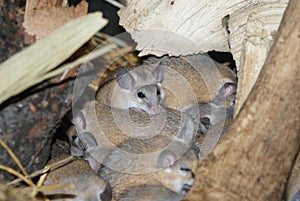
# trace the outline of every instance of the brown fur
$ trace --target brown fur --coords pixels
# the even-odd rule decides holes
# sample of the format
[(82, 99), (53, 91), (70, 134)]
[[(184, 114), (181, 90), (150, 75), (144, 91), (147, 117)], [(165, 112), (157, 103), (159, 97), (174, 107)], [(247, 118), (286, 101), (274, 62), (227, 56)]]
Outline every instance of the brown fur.
[[(111, 182), (113, 190), (113, 199), (118, 201), (120, 194), (133, 187), (143, 185), (154, 185), (162, 187), (160, 188), (165, 188), (176, 193), (182, 193), (181, 190), (184, 184), (188, 184), (192, 185), (193, 181), (193, 176), (192, 172), (195, 170), (197, 159), (195, 151), (190, 149), (181, 157), (178, 152), (182, 152), (188, 148), (187, 145), (180, 141), (176, 140), (171, 140), (174, 142), (173, 146), (167, 146), (170, 144), (170, 137), (158, 135), (151, 141), (140, 140), (138, 139), (132, 140), (121, 143), (118, 148), (131, 153), (152, 153), (160, 148), (159, 153), (152, 158), (146, 156), (148, 155), (141, 156), (140, 160), (130, 162), (131, 158), (127, 158), (117, 150), (111, 153), (105, 160), (104, 164), (113, 168), (105, 166), (101, 169), (101, 176)], [(164, 168), (159, 165), (160, 157), (163, 150), (172, 150), (172, 153), (176, 154), (177, 162), (169, 168)], [(192, 169), (190, 172), (180, 173), (180, 167)], [(113, 169), (119, 169), (120, 171)], [(170, 169), (167, 172), (166, 169)], [(142, 195), (144, 192), (140, 192)]]
[[(98, 144), (98, 147), (103, 149), (104, 151), (108, 151), (116, 145), (126, 140), (130, 140), (136, 138), (150, 138), (158, 134), (163, 135), (170, 136), (184, 140), (187, 144), (190, 143), (197, 128), (192, 119), (186, 115), (178, 111), (170, 109), (167, 109), (157, 115), (153, 115), (149, 116), (146, 112), (138, 112), (134, 110), (125, 110), (113, 109), (110, 107), (99, 103), (99, 102), (94, 101), (87, 104), (82, 111), (86, 122), (86, 129), (77, 128), (77, 133), (81, 133), (87, 131), (93, 134)], [(183, 126), (187, 124), (187, 128)], [(98, 159), (102, 158), (102, 156)]]
[[(180, 109), (185, 109), (198, 103), (208, 103), (217, 96), (218, 96), (222, 87), (226, 83), (230, 83), (236, 86), (236, 75), (230, 68), (213, 60), (207, 54), (198, 54), (194, 55), (177, 57), (164, 57), (162, 58), (165, 69), (165, 73), (164, 80), (162, 84), (166, 94), (165, 102), (168, 107)], [(233, 95), (227, 98), (226, 104), (228, 108), (231, 104), (232, 100), (236, 98)], [(158, 59), (152, 58), (147, 63), (156, 62)]]
[[(188, 144), (192, 138), (195, 143), (200, 149), (200, 156), (204, 156), (208, 154), (217, 143), (223, 131), (223, 126), (228, 127), (230, 120), (226, 120), (224, 126), (224, 121), (220, 121), (209, 130), (207, 134), (201, 134), (199, 129), (197, 133), (197, 126), (193, 120), (187, 115), (176, 110), (168, 108), (165, 108), (161, 114), (149, 116), (146, 112), (138, 112), (134, 110), (123, 110), (113, 109), (110, 107), (94, 101), (87, 104), (82, 111), (84, 120), (86, 123), (86, 128), (78, 128), (76, 133), (82, 133), (87, 131), (93, 134), (98, 144), (98, 146), (89, 151), (98, 161), (93, 168), (98, 169), (99, 164), (103, 161), (107, 154), (117, 145), (124, 141), (133, 139), (137, 137), (140, 138), (151, 138), (148, 140), (152, 140), (152, 137), (157, 134), (175, 137), (183, 140)], [(191, 122), (188, 128), (184, 128), (183, 125), (187, 122)], [(129, 136), (132, 132), (136, 135)], [(140, 129), (136, 127), (140, 125)]]
[[(163, 76), (163, 72), (158, 67), (159, 63), (158, 62), (151, 65), (143, 65), (135, 67), (131, 67), (129, 72), (132, 77), (134, 83), (128, 84), (129, 89), (125, 89), (119, 84), (118, 79), (116, 75), (110, 80), (109, 80), (104, 84), (99, 89), (96, 96), (96, 100), (101, 103), (120, 109), (127, 109), (131, 107), (139, 108), (151, 114), (154, 112), (148, 107), (148, 103), (154, 106), (158, 106), (164, 99), (164, 92), (160, 86), (159, 82), (160, 83)], [(139, 99), (135, 93), (142, 89), (146, 97), (143, 99)], [(160, 91), (160, 95), (156, 94), (158, 89)], [(152, 74), (155, 70), (156, 74)], [(116, 72), (113, 73), (116, 74)]]
[[(134, 68), (130, 67), (136, 71), (138, 71), (136, 77), (139, 86), (156, 83), (155, 79), (151, 78), (149, 69), (153, 69), (153, 66), (157, 65), (158, 61), (165, 68), (164, 77), (162, 84), (162, 87), (165, 94), (159, 103), (162, 104), (166, 104), (167, 107), (179, 109), (186, 109), (198, 103), (207, 103), (211, 101), (215, 98), (221, 99), (223, 95), (222, 88), (226, 82), (236, 86), (236, 74), (228, 67), (213, 60), (206, 54), (198, 54), (194, 55), (177, 57), (167, 57), (159, 58), (151, 57), (147, 60), (144, 61), (144, 64)], [(111, 105), (112, 97), (114, 93), (116, 104), (121, 109), (128, 108), (129, 93), (126, 93), (119, 89), (116, 78), (115, 78), (102, 85), (97, 94), (96, 100), (107, 105)], [(225, 98), (227, 99), (224, 103), (227, 108), (230, 107), (235, 99), (235, 93)], [(140, 107), (141, 106), (138, 102), (136, 106)], [(116, 74), (116, 72), (111, 72), (112, 74)]]
[[(71, 189), (60, 189), (50, 193), (46, 196), (54, 198), (60, 198), (60, 200), (68, 200), (72, 197), (74, 201), (84, 201), (89, 199), (98, 200), (110, 200), (111, 194), (109, 187), (103, 179), (92, 170), (87, 162), (82, 160), (75, 160), (49, 173), (45, 181), (45, 184), (73, 184), (75, 188)], [(64, 158), (66, 158), (66, 155), (63, 155), (49, 162), (48, 164), (51, 164)]]
[(153, 185), (139, 185), (141, 186), (137, 186), (130, 188), (121, 194), (119, 201), (181, 201), (184, 196), (183, 194), (177, 193), (161, 186)]

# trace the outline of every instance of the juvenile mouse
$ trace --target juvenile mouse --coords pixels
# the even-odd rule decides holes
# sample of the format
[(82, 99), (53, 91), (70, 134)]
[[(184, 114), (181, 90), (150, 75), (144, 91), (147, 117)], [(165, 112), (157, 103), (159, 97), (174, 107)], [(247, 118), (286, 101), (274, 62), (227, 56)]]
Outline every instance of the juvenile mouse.
[[(141, 185), (152, 185), (166, 189), (171, 192), (170, 196), (179, 195), (184, 195), (192, 186), (194, 182), (194, 173), (197, 161), (197, 153), (183, 142), (179, 140), (174, 140), (168, 136), (156, 135), (152, 140), (138, 139), (132, 139), (119, 144), (115, 150), (108, 155), (104, 162), (105, 165), (101, 168), (100, 173), (102, 177), (109, 181), (113, 190), (113, 200), (119, 200), (121, 196), (123, 199), (134, 200), (134, 194), (132, 190), (137, 191)], [(141, 198), (147, 197), (147, 192), (140, 191), (139, 193)], [(124, 157), (124, 152), (128, 153)], [(163, 192), (162, 197), (166, 196)]]
[(192, 117), (198, 119), (196, 118), (201, 118), (198, 120), (199, 124), (199, 132), (203, 134), (207, 133), (210, 129), (218, 124), (223, 122), (227, 124), (226, 127), (228, 126), (232, 119), (233, 119), (234, 105), (229, 107), (227, 107), (224, 105), (219, 105), (212, 102), (208, 102), (210, 103), (199, 103), (186, 109), (185, 110), (184, 112), (188, 114)]
[(176, 57), (169, 57), (157, 58), (151, 57), (145, 62), (149, 64), (161, 61), (165, 69), (164, 79), (162, 85), (165, 91), (165, 104), (169, 107), (184, 110), (198, 103), (208, 103), (210, 102), (218, 106), (224, 106), (229, 107), (234, 104), (236, 88), (236, 80), (237, 82), (236, 74), (228, 67), (213, 60), (206, 54), (199, 54), (195, 55), (192, 55)]
[[(233, 117), (234, 105), (235, 101), (236, 85), (237, 78), (235, 73), (228, 67), (213, 60), (206, 54), (198, 54), (196, 55), (192, 55), (177, 57), (164, 57), (162, 58), (165, 69), (165, 75), (162, 85), (166, 93), (165, 104), (168, 107), (177, 109), (189, 114), (194, 117), (197, 116), (200, 118), (197, 122), (199, 121), (199, 129), (201, 133), (207, 133), (210, 128)], [(153, 62), (157, 62), (157, 58), (151, 58)], [(194, 108), (200, 108), (197, 110)]]
[(164, 76), (164, 69), (160, 62), (158, 62), (148, 65), (142, 65), (128, 69), (122, 68), (118, 70), (115, 78), (107, 82), (101, 87), (99, 89), (96, 96), (96, 100), (101, 103), (108, 105), (114, 108), (123, 109), (134, 108), (138, 110), (143, 110), (150, 114), (156, 114), (160, 112), (159, 105), (164, 101), (165, 94), (161, 86), (162, 81)]
[(224, 103), (228, 107), (232, 106), (235, 100), (236, 84), (237, 79), (235, 73), (228, 67), (213, 60), (206, 54), (191, 55), (178, 57), (170, 57), (166, 56), (162, 58), (151, 57), (144, 61), (144, 64), (134, 68), (129, 72), (125, 69), (118, 71), (116, 78), (109, 81), (100, 88), (97, 94), (97, 100), (102, 103), (107, 104), (120, 109), (126, 109), (131, 107), (144, 110), (150, 114), (154, 114), (159, 113), (157, 105), (164, 104), (168, 107), (184, 110), (198, 103), (206, 103), (211, 102), (219, 106)]
[[(82, 160), (77, 159), (77, 160), (71, 162), (50, 172), (49, 173), (44, 183), (46, 184), (73, 184), (75, 188), (71, 189), (60, 189), (47, 194), (47, 198), (53, 198), (61, 200), (65, 200), (84, 201), (90, 200), (91, 201), (107, 201), (111, 200), (111, 189), (109, 183), (107, 183), (98, 175), (92, 170), (87, 162)], [(66, 155), (63, 155), (49, 162), (48, 164), (51, 164), (64, 158), (66, 158)]]
[[(149, 115), (145, 112), (138, 112), (134, 110), (129, 110), (129, 115), (127, 110), (114, 109), (95, 101), (86, 104), (83, 110), (79, 111), (79, 115), (75, 115), (74, 120), (75, 125), (79, 134), (88, 132), (92, 133), (97, 144), (96, 147), (92, 139), (85, 142), (92, 142), (91, 147), (87, 146), (88, 153), (89, 157), (97, 160), (91, 160), (87, 159), (90, 163), (97, 162), (105, 165), (100, 169), (101, 175), (108, 181), (115, 184), (114, 193), (118, 198), (118, 192), (122, 192), (122, 185), (119, 186), (120, 182), (126, 182), (128, 188), (131, 186), (142, 185), (141, 181), (153, 183), (162, 187), (167, 188), (176, 193), (183, 193), (189, 189), (193, 182), (193, 175), (191, 170), (197, 159), (197, 149), (188, 149), (196, 131), (194, 122), (188, 116), (185, 118), (184, 114), (176, 110), (170, 109), (156, 115)], [(146, 175), (140, 174), (136, 179), (134, 173), (142, 171), (147, 173)], [(92, 167), (97, 167), (94, 171), (98, 171), (99, 165), (91, 164)], [(109, 147), (109, 142), (114, 145)], [(111, 166), (114, 170), (107, 168)], [(166, 118), (165, 122), (161, 117)], [(181, 154), (185, 157), (180, 158)], [(127, 184), (130, 180), (131, 185)], [(135, 130), (136, 126), (140, 127)], [(186, 150), (189, 150), (186, 154)], [(128, 155), (127, 153), (133, 153)]]

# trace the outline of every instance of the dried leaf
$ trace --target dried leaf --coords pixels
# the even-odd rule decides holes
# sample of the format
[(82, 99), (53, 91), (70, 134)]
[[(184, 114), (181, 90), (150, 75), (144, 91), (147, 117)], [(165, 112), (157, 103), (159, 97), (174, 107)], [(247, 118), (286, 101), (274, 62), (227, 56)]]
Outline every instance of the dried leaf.
[(45, 0), (40, 2), (35, 0), (27, 1), (27, 2), (23, 25), (27, 33), (31, 35), (35, 35), (37, 39), (42, 38), (54, 30), (63, 25), (67, 22), (73, 19), (77, 18), (86, 14), (88, 10), (88, 3), (85, 1), (83, 1), (75, 7), (63, 7), (61, 4), (62, 2), (58, 0), (49, 2)]

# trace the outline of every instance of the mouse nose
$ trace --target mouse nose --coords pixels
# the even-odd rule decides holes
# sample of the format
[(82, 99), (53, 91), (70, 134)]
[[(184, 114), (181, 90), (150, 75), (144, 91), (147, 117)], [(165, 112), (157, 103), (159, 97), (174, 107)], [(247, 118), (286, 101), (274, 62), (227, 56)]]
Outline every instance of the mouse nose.
[(181, 191), (184, 193), (186, 193), (191, 189), (192, 185), (186, 184), (185, 183), (182, 187)]
[(154, 114), (159, 114), (160, 112), (160, 110), (159, 105), (156, 105), (148, 104), (149, 110)]

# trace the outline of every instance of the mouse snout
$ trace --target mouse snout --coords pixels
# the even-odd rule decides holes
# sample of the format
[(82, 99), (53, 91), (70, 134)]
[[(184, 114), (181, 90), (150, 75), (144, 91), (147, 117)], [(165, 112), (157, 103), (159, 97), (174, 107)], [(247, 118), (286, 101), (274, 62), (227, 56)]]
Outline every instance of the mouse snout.
[(160, 112), (160, 110), (159, 105), (156, 105), (148, 104), (148, 107), (152, 114), (159, 114)]

